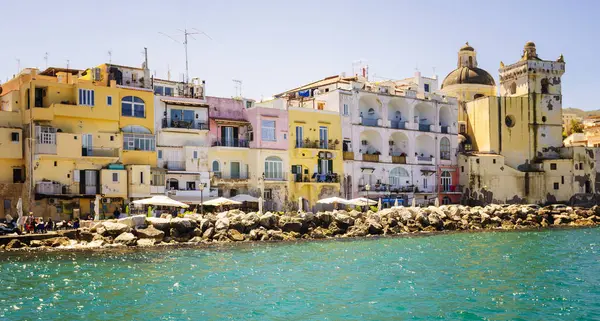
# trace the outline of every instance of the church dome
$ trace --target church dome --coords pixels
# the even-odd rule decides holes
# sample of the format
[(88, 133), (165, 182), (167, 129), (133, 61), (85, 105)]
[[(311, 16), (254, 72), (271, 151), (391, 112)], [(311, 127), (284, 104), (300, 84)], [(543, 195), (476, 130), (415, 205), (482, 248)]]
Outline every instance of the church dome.
[(468, 41), (465, 45), (460, 48), (460, 51), (475, 51), (473, 47), (468, 44)]
[(465, 66), (456, 69), (448, 74), (445, 78), (442, 84), (442, 88), (453, 85), (462, 84), (479, 84), (484, 85), (495, 86), (495, 82), (493, 77), (486, 71), (482, 69), (474, 67), (475, 68), (470, 68)]

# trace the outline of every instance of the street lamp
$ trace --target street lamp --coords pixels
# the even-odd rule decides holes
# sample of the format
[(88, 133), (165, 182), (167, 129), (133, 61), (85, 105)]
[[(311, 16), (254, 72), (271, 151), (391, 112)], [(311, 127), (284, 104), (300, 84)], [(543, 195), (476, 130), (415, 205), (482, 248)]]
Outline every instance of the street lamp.
[(199, 188), (199, 189), (201, 193), (201, 214), (203, 215), (204, 211), (203, 213), (203, 191), (205, 187), (205, 183), (200, 183)]

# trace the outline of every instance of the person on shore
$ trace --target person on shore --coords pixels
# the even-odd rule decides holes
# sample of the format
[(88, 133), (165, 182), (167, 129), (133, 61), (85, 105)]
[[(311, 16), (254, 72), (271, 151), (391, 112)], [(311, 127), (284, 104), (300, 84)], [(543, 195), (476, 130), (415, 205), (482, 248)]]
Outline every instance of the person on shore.
[(80, 227), (80, 223), (79, 218), (76, 218), (73, 223), (73, 229), (78, 229)]
[(43, 219), (38, 219), (36, 223), (36, 233), (44, 233), (45, 231), (45, 225)]
[(46, 232), (51, 231), (53, 230), (54, 226), (54, 224), (51, 218), (49, 218), (47, 222), (45, 228), (46, 226)]
[(121, 213), (120, 214), (120, 209), (117, 207), (116, 207), (113, 213), (114, 218), (117, 219), (119, 218)]

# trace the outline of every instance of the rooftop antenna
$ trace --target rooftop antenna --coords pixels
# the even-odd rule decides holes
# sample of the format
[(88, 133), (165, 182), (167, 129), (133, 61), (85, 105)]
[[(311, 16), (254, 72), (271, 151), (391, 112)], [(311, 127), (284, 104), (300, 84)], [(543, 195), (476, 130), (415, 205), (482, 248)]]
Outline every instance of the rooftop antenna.
[(69, 69), (70, 64), (70, 60), (68, 58), (66, 61), (67, 65), (67, 69)]
[(186, 65), (185, 82), (189, 82), (189, 70), (188, 47), (188, 37), (192, 38), (192, 39), (196, 40), (193, 35), (197, 34), (201, 34), (212, 40), (212, 38), (204, 32), (195, 28), (189, 29), (186, 28), (182, 30), (180, 29), (176, 29), (183, 34), (184, 38), (183, 42), (176, 39), (174, 37), (161, 32), (159, 34), (163, 35), (184, 46), (185, 54)]
[(44, 58), (45, 62), (45, 66), (47, 70), (48, 67), (48, 59), (49, 55), (48, 52), (45, 52)]
[(170, 82), (171, 74), (170, 65), (167, 66), (168, 71), (167, 76), (167, 80), (169, 80)]
[(108, 53), (107, 51), (109, 58), (109, 64), (113, 63), (112, 62), (112, 50), (108, 50)]
[[(235, 86), (236, 97), (242, 97), (242, 80), (233, 79), (232, 81), (234, 82)], [(238, 93), (239, 91), (239, 95)]]
[(20, 72), (20, 59), (18, 58), (16, 58), (17, 66), (17, 74), (21, 73)]

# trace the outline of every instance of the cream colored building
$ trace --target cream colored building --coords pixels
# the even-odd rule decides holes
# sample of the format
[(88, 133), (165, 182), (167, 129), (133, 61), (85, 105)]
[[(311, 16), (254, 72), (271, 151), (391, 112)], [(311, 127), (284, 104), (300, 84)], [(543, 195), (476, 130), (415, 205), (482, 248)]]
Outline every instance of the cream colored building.
[(570, 113), (564, 113), (562, 114), (563, 128), (565, 132), (569, 132), (571, 128), (571, 125), (573, 120), (582, 122), (583, 121), (583, 118), (576, 115), (578, 114)]
[[(444, 81), (443, 90), (462, 99), (459, 120), (464, 121), (464, 126), (459, 130), (463, 136), (460, 148), (463, 152), (459, 156), (460, 183), (463, 189), (463, 202), (473, 204), (500, 203), (550, 203), (566, 201), (575, 193), (594, 193), (595, 176), (593, 150), (583, 147), (562, 147), (562, 106), (561, 77), (565, 71), (565, 64), (562, 55), (555, 61), (543, 60), (538, 57), (534, 43), (527, 42), (520, 61), (509, 65), (500, 64), (500, 96), (490, 95), (495, 86), (479, 68), (476, 77), (472, 77), (470, 71), (476, 70), (475, 51), (464, 47), (459, 51), (459, 74), (455, 69)], [(478, 93), (474, 85), (480, 86), (482, 90)]]

